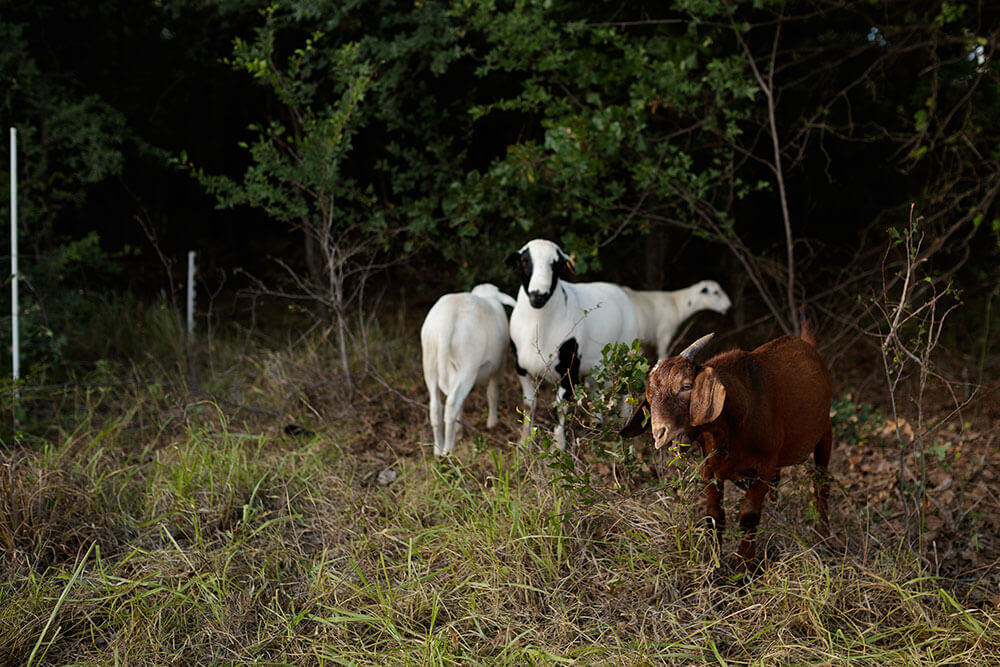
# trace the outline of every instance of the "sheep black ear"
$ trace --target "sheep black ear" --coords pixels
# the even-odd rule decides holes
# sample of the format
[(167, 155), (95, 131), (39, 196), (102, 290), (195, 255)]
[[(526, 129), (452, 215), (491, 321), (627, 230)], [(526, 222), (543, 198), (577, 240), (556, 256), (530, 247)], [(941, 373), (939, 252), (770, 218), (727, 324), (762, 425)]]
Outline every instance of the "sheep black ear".
[(520, 259), (520, 252), (517, 251), (510, 254), (505, 258), (504, 263), (507, 266), (512, 269), (516, 269), (518, 267)]
[(637, 406), (629, 420), (623, 428), (619, 432), (620, 437), (628, 438), (636, 436), (650, 429), (649, 414), (649, 404), (647, 400), (643, 400), (641, 404)]
[(563, 253), (560, 252), (560, 258), (556, 268), (557, 274), (560, 278), (565, 279), (569, 278), (575, 275), (575, 269), (574, 264), (571, 258)]

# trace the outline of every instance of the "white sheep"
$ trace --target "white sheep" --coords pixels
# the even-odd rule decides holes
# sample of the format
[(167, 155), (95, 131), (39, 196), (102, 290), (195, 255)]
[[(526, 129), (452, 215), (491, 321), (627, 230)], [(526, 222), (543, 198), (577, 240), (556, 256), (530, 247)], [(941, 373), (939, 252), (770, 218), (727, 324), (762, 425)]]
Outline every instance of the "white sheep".
[[(508, 322), (502, 305), (514, 306), (516, 301), (491, 284), (479, 284), (468, 293), (455, 293), (442, 296), (428, 312), (421, 329), (422, 360), (425, 381), (430, 395), (429, 412), (434, 438), (434, 453), (438, 456), (450, 454), (454, 448), (463, 404), (475, 383), (487, 382), (487, 398), (489, 409), (487, 427), (491, 428), (497, 424), (498, 377), (508, 343)], [(442, 411), (441, 392), (447, 397)]]
[[(529, 242), (506, 258), (505, 263), (519, 273), (522, 283), (510, 321), (510, 335), (525, 403), (530, 411), (525, 427), (528, 431), (534, 414), (536, 398), (536, 378), (559, 384), (559, 394), (564, 400), (573, 396), (573, 387), (599, 363), (604, 345), (614, 342), (630, 343), (639, 335), (635, 309), (621, 287), (605, 282), (571, 283), (564, 280), (574, 273), (573, 262), (556, 244), (547, 240), (537, 239)], [(555, 435), (557, 447), (565, 450), (565, 410), (560, 410)]]
[(666, 358), (669, 345), (682, 322), (695, 313), (702, 310), (710, 310), (725, 314), (731, 305), (730, 299), (716, 281), (704, 280), (682, 289), (673, 291), (640, 291), (622, 287), (635, 309), (638, 322), (639, 337), (649, 344), (655, 346), (658, 360)]

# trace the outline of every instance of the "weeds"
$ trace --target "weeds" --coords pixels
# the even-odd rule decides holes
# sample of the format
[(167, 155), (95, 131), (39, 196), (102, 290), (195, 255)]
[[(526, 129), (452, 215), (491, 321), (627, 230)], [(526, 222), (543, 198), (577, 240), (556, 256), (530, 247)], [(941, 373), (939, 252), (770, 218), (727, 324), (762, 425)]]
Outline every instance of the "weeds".
[[(337, 365), (337, 353), (311, 341), (298, 341), (294, 349), (242, 350), (238, 366), (219, 358), (213, 391), (254, 412), (184, 389), (184, 369), (167, 364), (128, 371), (158, 381), (63, 389), (64, 416), (19, 449), (0, 453), (0, 542), (6, 555), (0, 566), (0, 657), (8, 663), (140, 664), (561, 663), (668, 663), (991, 662), (1000, 659), (1000, 619), (994, 607), (971, 605), (963, 583), (930, 576), (918, 554), (881, 546), (899, 542), (845, 495), (831, 501), (841, 537), (836, 546), (815, 543), (803, 489), (781, 492), (765, 518), (765, 565), (756, 577), (736, 584), (718, 573), (720, 547), (701, 524), (700, 493), (691, 465), (668, 469), (658, 485), (599, 473), (600, 464), (627, 465), (584, 448), (584, 459), (560, 458), (543, 442), (520, 446), (467, 437), (454, 457), (434, 461), (418, 443), (429, 436), (425, 415), (373, 381), (357, 388), (364, 401), (350, 411), (335, 379), (322, 384), (322, 369)], [(410, 363), (385, 380), (419, 398)], [(291, 419), (308, 423), (313, 436), (285, 438), (281, 425)], [(389, 486), (376, 484), (377, 473), (388, 466), (399, 474)], [(472, 396), (470, 413), (484, 412), (482, 397)], [(560, 476), (560, 465), (572, 465), (573, 483)], [(413, 346), (386, 333), (386, 346)], [(512, 416), (503, 426), (512, 436), (518, 428)], [(513, 385), (503, 404), (516, 404)], [(792, 474), (786, 485), (807, 483)]]

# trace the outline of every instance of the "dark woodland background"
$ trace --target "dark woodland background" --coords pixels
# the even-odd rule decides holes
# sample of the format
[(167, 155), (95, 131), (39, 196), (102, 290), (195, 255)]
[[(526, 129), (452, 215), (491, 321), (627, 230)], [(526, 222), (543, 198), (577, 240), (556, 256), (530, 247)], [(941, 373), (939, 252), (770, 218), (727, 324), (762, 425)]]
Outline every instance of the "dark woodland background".
[(215, 307), (242, 318), (248, 307), (228, 298), (245, 290), (303, 296), (320, 306), (318, 317), (345, 321), (374, 302), (372, 294), (421, 301), (486, 279), (515, 290), (499, 260), (531, 237), (551, 237), (575, 254), (581, 279), (611, 279), (640, 288), (674, 289), (706, 277), (718, 279), (734, 298), (736, 327), (763, 315), (775, 330), (794, 328), (795, 308), (805, 302), (817, 312), (828, 343), (845, 346), (873, 328), (870, 299), (882, 289), (882, 272), (893, 286), (899, 263), (882, 264), (892, 230), (919, 224), (924, 274), (942, 293), (950, 282), (963, 302), (946, 337), (978, 369), (997, 349), (989, 333), (998, 278), (1000, 109), (995, 58), (998, 15), (991, 3), (905, 2), (798, 2), (546, 3), (241, 2), (3, 3), (3, 118), (20, 132), (22, 269), (28, 374), (110, 353), (73, 348), (74, 331), (87, 327), (87, 293), (121, 291), (174, 301), (183, 286), (186, 250), (198, 250), (201, 289), (217, 295)]

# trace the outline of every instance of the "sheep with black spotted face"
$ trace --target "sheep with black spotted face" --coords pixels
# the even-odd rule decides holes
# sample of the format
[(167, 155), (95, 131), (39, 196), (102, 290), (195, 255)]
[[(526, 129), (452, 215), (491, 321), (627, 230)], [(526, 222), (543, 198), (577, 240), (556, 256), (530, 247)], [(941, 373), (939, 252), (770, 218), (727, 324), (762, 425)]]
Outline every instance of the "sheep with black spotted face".
[[(454, 450), (463, 403), (476, 383), (487, 382), (488, 419), (486, 427), (491, 428), (497, 424), (498, 380), (508, 343), (508, 322), (503, 306), (514, 306), (516, 301), (492, 284), (485, 283), (476, 286), (468, 293), (455, 293), (442, 296), (429, 311), (421, 328), (422, 359), (425, 382), (430, 395), (429, 412), (434, 438), (434, 453), (438, 456), (448, 455)], [(441, 400), (442, 392), (447, 397), (443, 407)]]
[(732, 305), (730, 299), (717, 282), (710, 280), (703, 280), (682, 289), (670, 291), (633, 290), (627, 287), (623, 288), (636, 310), (640, 337), (648, 344), (655, 347), (658, 359), (666, 358), (668, 348), (681, 324), (688, 318), (697, 312), (704, 310), (711, 310), (724, 315)]
[[(573, 262), (556, 243), (542, 239), (534, 239), (507, 257), (505, 263), (517, 272), (522, 282), (510, 321), (510, 336), (525, 403), (529, 409), (529, 417), (524, 426), (529, 430), (536, 403), (536, 380), (558, 383), (560, 398), (572, 398), (574, 387), (599, 363), (604, 345), (615, 342), (630, 343), (639, 335), (635, 309), (622, 287), (607, 282), (573, 283), (566, 280), (574, 274)], [(559, 422), (554, 434), (558, 448), (565, 449), (565, 409), (559, 411)]]

